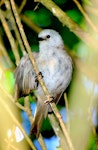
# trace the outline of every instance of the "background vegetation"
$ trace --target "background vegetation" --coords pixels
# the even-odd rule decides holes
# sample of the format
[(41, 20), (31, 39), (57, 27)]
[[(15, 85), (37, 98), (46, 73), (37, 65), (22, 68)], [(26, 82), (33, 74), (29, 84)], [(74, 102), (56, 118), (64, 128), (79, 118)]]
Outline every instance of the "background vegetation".
[[(54, 149), (91, 150), (98, 150), (98, 66), (97, 68), (98, 60), (98, 16), (98, 0), (84, 0), (80, 1), (76, 0), (37, 0), (33, 1), (27, 0), (18, 1), (10, 0), (1, 0), (0, 3), (0, 119), (0, 150), (18, 150), (22, 149), (27, 150), (31, 149), (36, 150), (36, 149), (49, 150)], [(31, 50), (34, 51), (38, 51), (38, 45), (37, 36), (40, 31), (46, 28), (48, 28), (56, 30), (60, 33), (64, 41), (66, 49), (71, 56), (73, 60), (73, 77), (70, 85), (62, 97), (56, 109), (55, 104), (52, 105), (52, 107), (54, 114), (48, 115), (48, 118), (44, 121), (40, 136), (37, 140), (34, 136), (30, 136), (30, 130), (36, 105), (35, 97), (30, 96), (25, 98), (26, 99), (22, 98), (17, 102), (14, 101), (14, 93), (15, 89), (14, 86), (15, 82), (14, 77), (14, 71), (20, 60), (23, 55), (25, 55), (26, 51), (30, 54)], [(60, 119), (59, 111), (62, 116)], [(21, 25), (22, 22), (23, 28)]]

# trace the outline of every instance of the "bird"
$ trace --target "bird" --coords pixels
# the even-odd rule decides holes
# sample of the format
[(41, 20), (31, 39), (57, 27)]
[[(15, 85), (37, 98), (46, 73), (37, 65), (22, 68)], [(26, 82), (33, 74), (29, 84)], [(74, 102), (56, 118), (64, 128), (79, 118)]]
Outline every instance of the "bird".
[[(51, 96), (52, 98), (53, 96), (53, 101), (57, 104), (62, 94), (66, 89), (68, 86), (72, 78), (73, 67), (73, 63), (71, 58), (65, 49), (63, 40), (60, 34), (56, 31), (52, 29), (43, 29), (38, 35), (39, 48), (39, 52), (32, 52), (38, 66), (40, 72), (43, 78), (43, 80)], [(40, 133), (40, 129), (42, 125), (43, 119), (47, 117), (48, 112), (52, 111), (50, 104), (44, 102), (48, 99), (47, 98), (44, 93), (41, 86), (37, 81), (36, 78), (36, 74), (33, 67), (28, 55), (27, 53), (26, 55), (22, 57), (19, 64), (15, 70), (14, 74), (15, 80), (15, 84), (17, 88), (17, 95), (16, 99), (29, 94), (30, 94), (33, 90), (37, 98), (37, 107), (34, 116), (34, 120), (31, 129), (31, 134), (35, 134), (37, 138), (38, 137)]]

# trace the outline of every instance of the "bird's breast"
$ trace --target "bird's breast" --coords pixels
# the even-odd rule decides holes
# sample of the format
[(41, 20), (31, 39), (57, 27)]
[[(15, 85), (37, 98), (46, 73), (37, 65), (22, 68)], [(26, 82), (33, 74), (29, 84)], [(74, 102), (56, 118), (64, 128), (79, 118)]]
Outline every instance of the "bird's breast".
[(64, 90), (68, 85), (68, 83), (69, 83), (71, 79), (72, 69), (70, 60), (67, 60), (63, 57), (51, 57), (49, 60), (49, 58), (42, 60), (39, 59), (37, 62), (39, 67), (39, 69), (42, 73), (43, 75), (43, 79), (50, 93), (54, 92), (53, 93), (55, 92), (53, 91), (58, 91), (56, 92)]

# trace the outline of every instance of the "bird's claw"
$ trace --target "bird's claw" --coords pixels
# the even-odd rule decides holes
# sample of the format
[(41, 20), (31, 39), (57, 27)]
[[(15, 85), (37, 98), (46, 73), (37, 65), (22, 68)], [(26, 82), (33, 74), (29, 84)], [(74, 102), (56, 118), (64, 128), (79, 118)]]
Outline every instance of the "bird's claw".
[(37, 87), (40, 79), (41, 80), (43, 77), (42, 72), (39, 72), (35, 77), (35, 82), (37, 82)]
[(44, 101), (45, 104), (49, 104), (54, 102), (54, 98), (55, 97), (51, 96), (49, 97), (48, 97), (46, 101)]

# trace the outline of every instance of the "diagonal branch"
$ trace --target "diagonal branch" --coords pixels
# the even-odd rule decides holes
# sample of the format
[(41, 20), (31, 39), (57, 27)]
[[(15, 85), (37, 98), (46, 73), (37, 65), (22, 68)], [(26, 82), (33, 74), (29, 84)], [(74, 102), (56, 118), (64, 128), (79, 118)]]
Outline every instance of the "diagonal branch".
[(89, 17), (85, 11), (82, 7), (78, 0), (73, 0), (77, 6), (78, 8), (81, 12), (85, 18), (86, 20), (92, 28), (94, 32), (97, 32), (98, 34), (98, 30)]
[(59, 21), (64, 25), (62, 26), (67, 26), (71, 32), (72, 32), (77, 36), (89, 46), (93, 48), (93, 51), (94, 49), (97, 53), (98, 51), (97, 46), (96, 46), (98, 43), (91, 34), (85, 31), (81, 28), (68, 16), (66, 12), (65, 12), (61, 9), (51, 0), (46, 0), (48, 1), (44, 0), (35, 0), (35, 2), (38, 2), (42, 4), (53, 13), (53, 15), (57, 17)]

